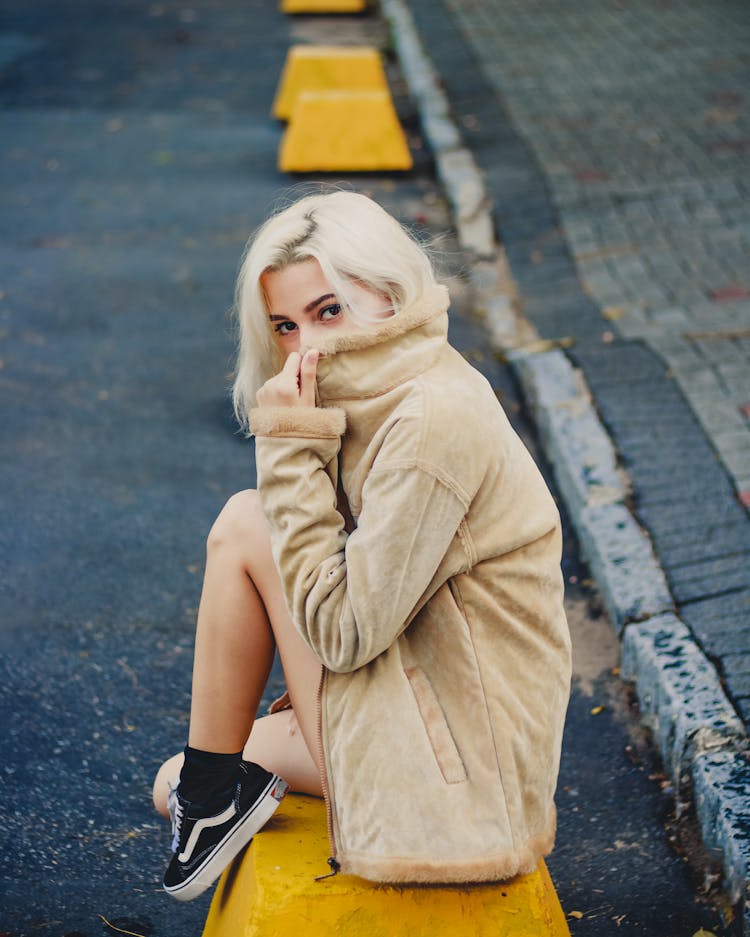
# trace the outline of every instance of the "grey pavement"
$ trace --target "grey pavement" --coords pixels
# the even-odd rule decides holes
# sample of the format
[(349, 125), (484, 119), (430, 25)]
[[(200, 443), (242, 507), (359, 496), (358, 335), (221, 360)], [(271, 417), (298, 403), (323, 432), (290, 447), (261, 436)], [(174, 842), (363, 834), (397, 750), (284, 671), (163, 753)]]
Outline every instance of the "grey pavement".
[[(296, 37), (315, 28), (282, 16), (273, 4), (225, 1), (206, 10), (175, 2), (140, 2), (123, 5), (19, 1), (4, 4), (0, 16), (0, 399), (0, 721), (2, 729), (0, 841), (0, 932), (18, 937), (115, 933), (105, 922), (142, 935), (199, 935), (211, 895), (184, 907), (169, 899), (159, 887), (170, 845), (167, 827), (150, 807), (150, 785), (159, 762), (185, 745), (194, 627), (208, 529), (226, 498), (255, 483), (252, 445), (238, 435), (227, 393), (233, 344), (228, 316), (236, 271), (246, 238), (300, 179), (277, 173), (276, 159), (282, 128), (268, 115), (287, 49)], [(415, 149), (416, 171), (397, 182), (385, 176), (340, 180), (344, 184), (368, 189), (404, 221), (443, 230), (451, 223), (424, 154)], [(283, 684), (278, 668), (266, 692), (266, 705)], [(361, 40), (367, 21), (348, 27)], [(383, 31), (375, 22), (368, 30), (378, 41)]]
[[(450, 0), (435, 4), (411, 0), (409, 5), (447, 96), (453, 117), (481, 169), (524, 317), (548, 346), (566, 347), (569, 361), (560, 353), (537, 355), (533, 344), (513, 356), (578, 532), (613, 619), (623, 631), (624, 668), (637, 682), (639, 701), (677, 783), (692, 783), (705, 839), (722, 851), (732, 899), (745, 902), (745, 928), (749, 928), (748, 873), (750, 862), (750, 777), (746, 733), (750, 707), (750, 530), (747, 483), (750, 454), (748, 329), (750, 308), (748, 80), (750, 17), (746, 4), (616, 2), (610, 5)], [(597, 414), (615, 448), (605, 458), (583, 433)], [(559, 375), (585, 388), (566, 398), (554, 384)]]
[[(146, 0), (124, 4), (9, 0), (0, 12), (0, 273), (0, 505), (0, 691), (2, 804), (0, 933), (18, 937), (90, 937), (124, 931), (153, 937), (200, 934), (210, 896), (186, 906), (170, 902), (158, 886), (170, 840), (166, 827), (149, 808), (149, 785), (159, 761), (185, 743), (194, 624), (207, 529), (227, 496), (254, 483), (252, 446), (237, 435), (226, 394), (232, 347), (228, 311), (238, 259), (247, 235), (299, 179), (278, 174), (274, 163), (282, 129), (268, 115), (286, 50), (295, 41), (389, 42), (376, 16), (336, 19), (286, 18), (267, 0), (221, 0), (205, 6)], [(558, 794), (560, 829), (550, 868), (574, 933), (681, 935), (718, 926), (718, 916), (689, 876), (685, 853), (669, 848), (661, 824), (667, 815), (670, 841), (691, 836), (690, 827), (670, 815), (674, 795), (629, 716), (629, 695), (615, 674), (616, 637), (604, 614), (591, 615), (592, 597), (566, 516), (565, 573), (569, 616), (582, 652), (571, 701)], [(450, 216), (398, 70), (390, 59), (389, 76), (417, 163), (412, 174), (345, 178), (343, 183), (370, 192), (398, 217), (431, 235), (450, 229)], [(444, 239), (453, 294), (452, 339), (491, 381), (531, 450), (536, 444), (510, 373), (492, 355), (484, 325), (467, 312), (471, 263), (449, 232)], [(536, 292), (518, 275), (526, 297), (564, 323), (564, 309), (542, 296), (567, 296), (546, 268)], [(472, 63), (453, 76), (495, 116), (497, 103)], [(449, 61), (456, 39), (450, 31), (430, 44), (430, 54)], [(723, 621), (732, 618), (736, 592), (722, 595)], [(701, 543), (678, 538), (674, 549), (697, 550)], [(695, 601), (692, 608), (712, 623), (712, 610)], [(282, 683), (278, 669), (267, 692), (272, 697)], [(515, 223), (529, 218), (528, 203), (519, 207)], [(537, 219), (548, 218), (546, 205), (537, 203)], [(476, 234), (475, 218), (458, 222)], [(741, 523), (727, 525), (741, 539)]]

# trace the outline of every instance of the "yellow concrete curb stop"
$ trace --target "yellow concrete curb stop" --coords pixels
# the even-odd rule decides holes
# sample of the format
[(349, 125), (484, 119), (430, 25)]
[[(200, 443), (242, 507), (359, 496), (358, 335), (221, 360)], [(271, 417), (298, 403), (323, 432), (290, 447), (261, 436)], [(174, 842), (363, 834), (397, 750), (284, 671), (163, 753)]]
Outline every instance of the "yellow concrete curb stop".
[(412, 157), (390, 96), (387, 91), (333, 91), (313, 92), (303, 91), (297, 97), (291, 119), (280, 145), (278, 167), (283, 172), (340, 172), (406, 170), (412, 168)]
[(327, 872), (326, 859), (329, 854), (325, 808), (321, 799), (289, 794), (266, 827), (224, 873), (217, 887), (202, 937), (323, 937), (483, 937), (570, 937), (565, 917), (543, 861), (532, 875), (520, 876), (507, 883), (466, 886), (392, 886), (375, 884), (343, 873), (317, 882), (314, 877)]
[(354, 13), (363, 12), (366, 7), (366, 0), (281, 0), (280, 7), (282, 12), (291, 14), (302, 13), (316, 14), (321, 13)]
[(303, 91), (358, 90), (387, 90), (388, 86), (380, 55), (377, 49), (365, 46), (338, 46), (305, 45), (292, 47), (288, 52), (272, 107), (273, 115), (282, 120), (289, 120), (292, 115), (297, 97)]

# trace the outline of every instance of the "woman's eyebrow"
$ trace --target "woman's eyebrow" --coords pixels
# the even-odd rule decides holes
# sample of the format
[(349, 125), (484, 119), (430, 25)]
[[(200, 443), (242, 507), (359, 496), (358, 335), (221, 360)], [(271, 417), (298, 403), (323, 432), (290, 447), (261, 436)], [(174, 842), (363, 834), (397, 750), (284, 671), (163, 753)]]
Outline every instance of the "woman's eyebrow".
[[(303, 312), (308, 313), (312, 311), (325, 301), (336, 298), (334, 293), (327, 293), (305, 305)], [(288, 317), (280, 315), (270, 314), (268, 319), (271, 321), (288, 321)]]
[(331, 299), (335, 299), (335, 293), (327, 293), (307, 304), (304, 308), (305, 313), (310, 312), (318, 306), (323, 302)]

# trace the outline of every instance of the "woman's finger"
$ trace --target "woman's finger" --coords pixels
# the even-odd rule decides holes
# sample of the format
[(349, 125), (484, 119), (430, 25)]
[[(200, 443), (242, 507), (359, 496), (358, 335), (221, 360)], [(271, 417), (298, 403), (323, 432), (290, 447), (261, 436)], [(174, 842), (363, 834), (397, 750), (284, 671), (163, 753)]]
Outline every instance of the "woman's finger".
[(292, 378), (298, 383), (299, 370), (302, 359), (301, 355), (297, 352), (290, 352), (279, 375), (283, 375)]
[(316, 371), (319, 357), (319, 353), (315, 348), (307, 351), (302, 359), (300, 369), (300, 405), (305, 406), (315, 406), (315, 393)]
[(290, 353), (279, 373), (267, 381), (258, 392), (256, 397), (257, 405), (262, 407), (283, 406), (315, 406), (315, 387), (316, 369), (319, 353), (314, 350), (306, 353), (304, 357), (297, 352)]
[(258, 405), (267, 407), (276, 406), (289, 406), (298, 405), (300, 393), (299, 372), (301, 357), (298, 353), (293, 352), (288, 357), (281, 371), (265, 383), (258, 392), (256, 399)]

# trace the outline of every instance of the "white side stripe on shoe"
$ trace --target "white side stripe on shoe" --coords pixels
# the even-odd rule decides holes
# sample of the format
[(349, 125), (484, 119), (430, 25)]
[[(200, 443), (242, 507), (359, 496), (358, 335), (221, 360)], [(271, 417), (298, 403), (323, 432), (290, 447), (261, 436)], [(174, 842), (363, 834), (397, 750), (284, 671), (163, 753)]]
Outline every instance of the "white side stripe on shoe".
[(178, 857), (178, 861), (183, 863), (189, 860), (200, 836), (202, 831), (207, 828), (223, 824), (233, 816), (235, 812), (234, 802), (229, 805), (222, 813), (197, 821), (194, 826), (187, 841), (185, 849)]

